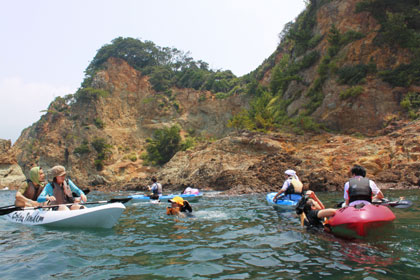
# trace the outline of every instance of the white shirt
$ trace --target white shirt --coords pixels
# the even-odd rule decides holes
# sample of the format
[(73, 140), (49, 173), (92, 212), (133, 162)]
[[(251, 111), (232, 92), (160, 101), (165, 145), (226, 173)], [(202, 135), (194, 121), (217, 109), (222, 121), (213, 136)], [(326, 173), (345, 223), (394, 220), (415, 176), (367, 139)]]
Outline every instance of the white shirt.
[(289, 177), (284, 183), (281, 189), (282, 190), (285, 192), (290, 185), (291, 183), (292, 177)]
[(158, 194), (162, 194), (162, 187), (160, 183), (155, 183), (151, 186), (151, 190), (153, 191), (157, 190)]

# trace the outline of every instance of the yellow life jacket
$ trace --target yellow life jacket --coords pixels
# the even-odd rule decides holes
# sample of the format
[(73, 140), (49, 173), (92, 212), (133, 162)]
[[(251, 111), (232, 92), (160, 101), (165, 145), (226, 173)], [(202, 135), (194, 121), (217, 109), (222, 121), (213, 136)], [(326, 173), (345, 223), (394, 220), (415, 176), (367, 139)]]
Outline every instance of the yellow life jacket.
[(295, 178), (293, 178), (292, 177), (291, 182), (285, 193), (286, 195), (289, 194), (303, 194), (303, 186), (302, 182)]

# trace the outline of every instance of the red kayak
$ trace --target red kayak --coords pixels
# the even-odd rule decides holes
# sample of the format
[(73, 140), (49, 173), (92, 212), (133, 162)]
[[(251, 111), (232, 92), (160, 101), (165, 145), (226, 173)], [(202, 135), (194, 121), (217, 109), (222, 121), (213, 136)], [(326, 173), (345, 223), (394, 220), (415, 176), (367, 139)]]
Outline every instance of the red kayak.
[(333, 234), (346, 237), (363, 237), (368, 236), (370, 232), (388, 223), (392, 222), (395, 218), (394, 214), (387, 206), (368, 204), (359, 204), (359, 205), (339, 209), (334, 216), (329, 219), (327, 223)]

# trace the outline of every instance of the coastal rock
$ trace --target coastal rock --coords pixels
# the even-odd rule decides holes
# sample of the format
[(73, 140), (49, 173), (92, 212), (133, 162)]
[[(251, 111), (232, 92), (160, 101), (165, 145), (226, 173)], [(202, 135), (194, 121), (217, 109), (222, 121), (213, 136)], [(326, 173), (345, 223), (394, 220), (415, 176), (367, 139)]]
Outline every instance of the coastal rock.
[(342, 191), (345, 183), (350, 176), (349, 171), (354, 164), (359, 164), (367, 168), (367, 176), (376, 182), (381, 189), (395, 188), (399, 189), (420, 188), (420, 164), (418, 160), (420, 147), (420, 121), (410, 123), (400, 124), (401, 128), (390, 135), (374, 137), (357, 137), (346, 135), (337, 135), (329, 134), (300, 136), (284, 134), (242, 134), (229, 136), (206, 146), (189, 151), (179, 153), (157, 173), (158, 178), (167, 185), (169, 189), (180, 189), (187, 185), (193, 185), (203, 190), (217, 190), (235, 194), (278, 191), (281, 187), (285, 179), (284, 171), (288, 169), (296, 170), (305, 187), (315, 191)]
[[(95, 98), (88, 94), (78, 99), (73, 98), (57, 98), (50, 104), (47, 114), (43, 115), (39, 121), (23, 131), (21, 136), (15, 143), (17, 153), (16, 157), (23, 170), (27, 172), (33, 164), (37, 163), (47, 171), (57, 164), (66, 166), (68, 173), (78, 185), (87, 185), (98, 184), (98, 188), (103, 182), (116, 187), (125, 186), (133, 179), (143, 181), (157, 170), (153, 167), (144, 166), (141, 157), (145, 150), (146, 139), (151, 137), (155, 130), (178, 125), (182, 128), (181, 133), (206, 138), (221, 137), (234, 130), (226, 126), (228, 120), (246, 106), (248, 98), (240, 95), (235, 95), (222, 99), (215, 98), (215, 94), (208, 91), (174, 88), (171, 96), (153, 91), (147, 77), (143, 75), (121, 59), (110, 58), (105, 65), (106, 67), (94, 75), (92, 85), (101, 90), (103, 97)], [(104, 180), (91, 179), (96, 175), (101, 176)], [(100, 152), (104, 153), (101, 159)]]
[(26, 178), (22, 171), (21, 167), (17, 164), (16, 157), (16, 151), (11, 146), (11, 140), (6, 140), (0, 139), (0, 190), (5, 188), (12, 189), (16, 189), (26, 184), (25, 182)]

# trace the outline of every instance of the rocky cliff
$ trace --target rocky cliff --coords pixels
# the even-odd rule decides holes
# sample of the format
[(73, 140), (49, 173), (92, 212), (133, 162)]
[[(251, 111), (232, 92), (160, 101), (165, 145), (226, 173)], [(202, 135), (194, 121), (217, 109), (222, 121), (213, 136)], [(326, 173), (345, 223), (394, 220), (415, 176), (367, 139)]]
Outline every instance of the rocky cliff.
[[(225, 126), (229, 119), (246, 105), (246, 99), (238, 95), (219, 100), (210, 92), (187, 89), (175, 89), (172, 96), (157, 93), (152, 90), (147, 77), (135, 70), (123, 60), (110, 58), (103, 69), (95, 74), (92, 85), (106, 93), (105, 97), (95, 98), (88, 95), (77, 101), (70, 98), (58, 98), (49, 106), (48, 111), (40, 120), (31, 127), (24, 130), (15, 145), (19, 152), (17, 156), (20, 165), (26, 170), (35, 163), (44, 167), (48, 177), (48, 169), (57, 164), (66, 166), (71, 176), (81, 184), (100, 185), (110, 184), (119, 185), (136, 178), (143, 179), (155, 172), (156, 168), (143, 166), (141, 158), (147, 138), (151, 136), (153, 131), (176, 124), (181, 125), (183, 134), (189, 133), (204, 138), (220, 137), (231, 130)], [(94, 150), (95, 142), (107, 147), (107, 157), (102, 171), (98, 171), (95, 164), (99, 151)]]
[(203, 189), (223, 190), (233, 194), (242, 193), (265, 192), (275, 191), (280, 189), (285, 179), (284, 171), (288, 169), (295, 169), (299, 177), (307, 188), (318, 191), (337, 191), (342, 189), (349, 176), (349, 170), (355, 164), (360, 164), (367, 169), (367, 176), (376, 181), (379, 187), (385, 189), (393, 188), (399, 189), (420, 187), (420, 121), (393, 123), (393, 132), (383, 136), (371, 137), (355, 137), (347, 135), (339, 135), (329, 134), (298, 136), (290, 134), (260, 134), (245, 132), (227, 137), (193, 151), (179, 152), (158, 174), (163, 184), (169, 187), (175, 187), (180, 190), (191, 184)]
[(384, 73), (406, 65), (416, 58), (414, 48), (403, 48), (396, 43), (378, 42), (378, 37), (383, 35), (381, 23), (370, 12), (357, 10), (357, 5), (368, 1), (354, 0), (335, 0), (333, 1), (313, 1), (299, 17), (294, 25), (283, 32), (282, 42), (274, 54), (257, 71), (262, 83), (272, 90), (277, 99), (286, 103), (286, 109), (288, 117), (301, 116), (310, 117), (332, 131), (343, 133), (361, 133), (367, 135), (375, 135), (393, 119), (405, 118), (401, 102), (408, 93), (420, 93), (419, 83), (409, 83), (401, 87), (384, 80)]
[[(144, 189), (150, 175), (157, 175), (167, 189), (178, 189), (192, 184), (200, 188), (222, 190), (232, 193), (263, 192), (280, 188), (284, 178), (283, 171), (290, 168), (296, 169), (304, 184), (315, 190), (338, 190), (342, 188), (352, 164), (359, 163), (366, 167), (370, 176), (386, 188), (419, 187), (419, 120), (411, 122), (401, 102), (410, 95), (414, 101), (410, 106), (411, 116), (418, 117), (419, 86), (414, 77), (406, 83), (392, 83), (386, 73), (401, 66), (408, 65), (415, 55), (412, 49), (388, 44), (377, 44), (382, 25), (370, 12), (355, 9), (360, 0), (310, 1), (308, 7), (286, 31), (279, 48), (260, 67), (240, 80), (232, 78), (233, 89), (218, 94), (187, 80), (182, 82), (198, 89), (182, 88), (173, 83), (160, 87), (156, 81), (167, 82), (177, 76), (168, 70), (179, 66), (159, 68), (154, 64), (141, 70), (133, 66), (141, 64), (149, 58), (138, 61), (137, 53), (131, 54), (130, 59), (105, 57), (112, 45), (93, 60), (98, 64), (89, 68), (89, 87), (83, 87), (75, 94), (54, 100), (41, 120), (25, 130), (14, 146), (18, 163), (25, 172), (34, 164), (40, 164), (46, 171), (57, 163), (66, 166), (71, 177), (80, 185), (89, 185), (104, 189)], [(156, 129), (169, 127), (175, 124), (180, 126), (182, 135), (198, 136), (202, 140), (193, 149), (178, 153), (163, 167), (146, 166), (142, 159), (148, 139)], [(249, 102), (263, 96), (271, 96), (264, 109), (275, 128), (267, 134), (235, 131), (227, 126), (228, 120), (244, 109), (250, 109)], [(211, 83), (222, 90), (230, 84), (221, 73), (216, 73)], [(261, 123), (266, 121), (257, 104), (247, 112)], [(324, 129), (316, 133), (308, 132), (308, 120), (314, 121)], [(207, 74), (191, 70), (189, 77), (198, 81)], [(294, 129), (305, 128), (306, 133), (293, 134)], [(278, 132), (286, 126), (290, 132)], [(198, 70), (207, 68), (202, 62)]]
[(21, 167), (17, 164), (16, 157), (16, 149), (12, 148), (10, 140), (6, 140), (0, 139), (0, 189), (15, 189), (21, 187), (25, 182), (26, 178), (22, 171)]

